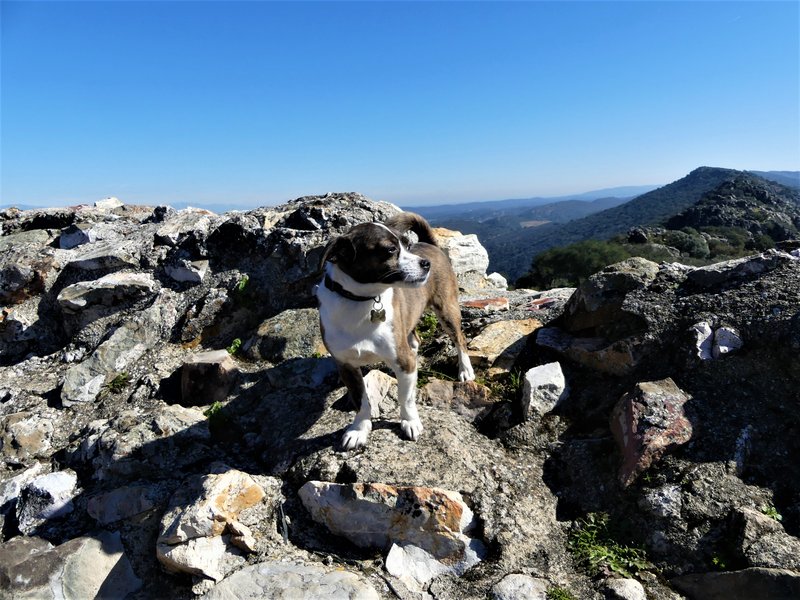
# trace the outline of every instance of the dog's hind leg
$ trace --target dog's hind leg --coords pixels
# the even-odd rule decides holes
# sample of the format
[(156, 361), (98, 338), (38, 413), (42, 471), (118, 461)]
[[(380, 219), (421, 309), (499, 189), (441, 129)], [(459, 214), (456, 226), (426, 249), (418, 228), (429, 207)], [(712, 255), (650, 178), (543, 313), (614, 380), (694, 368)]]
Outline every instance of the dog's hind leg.
[(351, 450), (366, 445), (370, 433), (372, 429), (370, 403), (360, 368), (342, 363), (337, 363), (340, 376), (347, 388), (352, 400), (359, 404), (359, 409), (353, 422), (345, 431), (342, 441), (342, 445), (345, 450)]
[(459, 381), (470, 381), (475, 379), (473, 368), (466, 349), (466, 341), (461, 330), (461, 317), (456, 298), (450, 303), (446, 304), (447, 308), (432, 305), (443, 329), (453, 342), (456, 348), (458, 356)]

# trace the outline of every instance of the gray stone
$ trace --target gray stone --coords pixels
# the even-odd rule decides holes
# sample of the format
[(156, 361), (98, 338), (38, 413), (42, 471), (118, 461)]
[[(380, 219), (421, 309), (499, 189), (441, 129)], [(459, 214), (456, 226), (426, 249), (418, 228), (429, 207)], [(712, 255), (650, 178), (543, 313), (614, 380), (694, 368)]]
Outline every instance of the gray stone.
[(151, 485), (133, 485), (119, 488), (90, 497), (87, 503), (87, 513), (101, 525), (108, 525), (124, 519), (131, 518), (154, 508), (164, 495), (163, 491), (159, 486)]
[(714, 340), (712, 354), (714, 358), (718, 358), (741, 349), (744, 343), (739, 334), (736, 330), (730, 327), (719, 327), (714, 333)]
[(544, 579), (522, 574), (509, 574), (492, 587), (493, 600), (547, 600), (547, 591), (550, 586), (548, 581)]
[(322, 339), (319, 324), (319, 314), (317, 309), (290, 309), (266, 320), (259, 326), (257, 332), (248, 340), (244, 343), (242, 349), (246, 356), (254, 360), (266, 360), (273, 363), (278, 363), (291, 358), (308, 358), (328, 354)]
[(106, 211), (108, 211), (123, 207), (124, 203), (115, 197), (107, 197), (94, 203), (95, 208)]
[(16, 513), (20, 531), (26, 534), (30, 534), (36, 531), (38, 527), (50, 520), (64, 517), (74, 511), (73, 498), (78, 494), (77, 476), (72, 470), (66, 470), (38, 476), (23, 487), (17, 502)]
[(204, 458), (208, 453), (211, 440), (207, 419), (200, 410), (174, 405), (165, 405), (144, 415), (132, 410), (124, 411), (111, 420), (94, 420), (83, 430), (69, 453), (70, 463), (83, 468), (90, 467), (94, 480), (113, 481), (119, 478), (129, 479), (157, 474), (170, 475)]
[(665, 518), (679, 519), (681, 515), (682, 500), (680, 487), (675, 485), (666, 485), (658, 488), (646, 490), (638, 502), (639, 507), (658, 517)]
[(607, 591), (607, 598), (610, 600), (648, 600), (645, 590), (641, 583), (637, 580), (628, 578), (622, 579), (611, 578), (604, 581), (604, 586)]
[(750, 568), (737, 571), (701, 573), (677, 576), (669, 581), (677, 590), (691, 598), (701, 598), (705, 600), (751, 600), (758, 599), (781, 600), (797, 600), (800, 596), (800, 573), (784, 569)]
[(85, 246), (80, 246), (67, 252), (72, 253), (72, 259), (68, 262), (72, 267), (87, 271), (93, 271), (103, 269), (135, 269), (140, 267), (140, 259), (142, 248), (135, 242), (114, 243), (109, 241), (104, 241)]
[(123, 323), (84, 361), (67, 369), (61, 394), (62, 404), (68, 407), (78, 403), (94, 401), (108, 383), (138, 360), (147, 352), (168, 332), (177, 319), (174, 309), (169, 300), (171, 292), (163, 290), (152, 306), (138, 313), (136, 317)]
[(15, 509), (17, 500), (23, 488), (29, 483), (44, 473), (48, 469), (42, 463), (34, 462), (33, 465), (25, 469), (21, 472), (0, 482), (0, 514), (5, 514)]
[(66, 287), (59, 294), (57, 299), (64, 312), (73, 313), (81, 311), (92, 305), (112, 306), (123, 301), (131, 301), (154, 295), (158, 289), (158, 285), (151, 274), (145, 273), (118, 272), (106, 275), (98, 279), (80, 282)]
[(786, 568), (800, 572), (800, 539), (787, 534), (779, 521), (753, 509), (741, 508), (735, 511), (735, 518), (739, 525), (740, 530), (737, 549), (747, 565), (751, 567)]
[(255, 598), (281, 598), (297, 600), (317, 600), (322, 598), (334, 600), (379, 600), (381, 597), (371, 585), (357, 574), (344, 569), (330, 570), (315, 565), (295, 564), (288, 564), (284, 562), (266, 562), (248, 566), (229, 576), (219, 583), (203, 597), (209, 600), (251, 600)]
[(54, 430), (52, 419), (57, 417), (56, 410), (46, 409), (37, 414), (27, 411), (8, 415), (0, 418), (0, 450), (4, 457), (13, 457), (18, 459), (39, 458), (48, 458), (52, 453), (52, 438)]
[(711, 360), (713, 357), (713, 341), (714, 343), (713, 332), (711, 326), (708, 322), (703, 321), (693, 325), (692, 329), (695, 334), (696, 356), (702, 360)]
[(203, 209), (188, 207), (188, 208), (168, 214), (164, 222), (158, 226), (155, 232), (155, 239), (157, 243), (176, 247), (191, 235), (202, 239), (206, 238), (215, 219), (215, 214)]
[(426, 584), (434, 578), (443, 575), (461, 576), (470, 568), (485, 559), (487, 552), (485, 547), (479, 540), (471, 539), (464, 549), (463, 557), (456, 561), (451, 560), (443, 561), (439, 560), (427, 551), (412, 544), (392, 544), (385, 560), (385, 567), (388, 573), (402, 581), (407, 588), (413, 591), (422, 592)]
[(90, 224), (73, 224), (63, 229), (62, 228), (59, 238), (59, 247), (62, 249), (71, 249), (86, 244), (95, 242), (97, 238), (95, 232)]
[(209, 268), (209, 264), (208, 260), (202, 260), (190, 261), (183, 259), (179, 259), (165, 265), (165, 271), (168, 276), (175, 281), (185, 283), (192, 283), (197, 284), (203, 281)]
[(181, 403), (186, 406), (210, 405), (216, 402), (221, 402), (226, 399), (236, 379), (238, 368), (235, 361), (226, 350), (217, 350), (198, 353), (187, 358), (181, 369)]
[(119, 533), (103, 532), (95, 536), (77, 538), (51, 549), (42, 549), (25, 560), (6, 569), (8, 579), (3, 586), (10, 594), (11, 598), (34, 598), (44, 600), (85, 600), (89, 598), (122, 598), (141, 589), (142, 582), (133, 571), (122, 544)]
[(777, 268), (784, 262), (792, 260), (788, 254), (775, 250), (771, 250), (763, 254), (726, 261), (694, 269), (687, 274), (687, 280), (693, 284), (702, 288), (716, 287), (729, 282), (763, 274)]
[(564, 400), (568, 397), (569, 392), (561, 366), (557, 361), (532, 368), (526, 372), (522, 395), (522, 409), (526, 419), (530, 414), (541, 416), (553, 410)]

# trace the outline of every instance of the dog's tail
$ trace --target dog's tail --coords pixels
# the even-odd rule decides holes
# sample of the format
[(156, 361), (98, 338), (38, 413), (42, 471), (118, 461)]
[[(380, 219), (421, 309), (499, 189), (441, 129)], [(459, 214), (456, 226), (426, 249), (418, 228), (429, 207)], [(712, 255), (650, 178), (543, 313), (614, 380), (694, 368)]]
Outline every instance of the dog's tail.
[(415, 213), (409, 212), (401, 212), (387, 220), (385, 224), (390, 227), (398, 231), (402, 234), (408, 231), (412, 231), (416, 234), (419, 241), (433, 245), (438, 246), (437, 239), (429, 223), (421, 216)]

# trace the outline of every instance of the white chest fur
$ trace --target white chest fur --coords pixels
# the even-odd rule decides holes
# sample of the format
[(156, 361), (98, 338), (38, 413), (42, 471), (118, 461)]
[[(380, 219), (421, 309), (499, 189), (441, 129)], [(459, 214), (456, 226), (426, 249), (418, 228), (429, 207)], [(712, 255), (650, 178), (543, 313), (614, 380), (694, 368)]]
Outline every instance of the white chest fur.
[(394, 314), (392, 303), (393, 292), (391, 288), (383, 292), (379, 297), (385, 313), (385, 321), (372, 323), (371, 314), (375, 303), (368, 301), (351, 301), (326, 288), (324, 284), (320, 284), (317, 290), (321, 323), (324, 329), (325, 342), (330, 353), (339, 361), (355, 366), (360, 366), (382, 361), (393, 363), (396, 358), (396, 345), (392, 326)]

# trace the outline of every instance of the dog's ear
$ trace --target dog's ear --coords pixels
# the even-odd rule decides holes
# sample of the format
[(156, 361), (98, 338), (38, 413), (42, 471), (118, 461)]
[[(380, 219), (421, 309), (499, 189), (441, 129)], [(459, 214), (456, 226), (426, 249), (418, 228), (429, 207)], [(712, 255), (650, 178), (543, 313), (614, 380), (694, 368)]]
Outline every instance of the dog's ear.
[(332, 240), (326, 247), (321, 259), (320, 265), (320, 269), (324, 268), (325, 262), (329, 262), (336, 263), (340, 261), (351, 262), (355, 259), (356, 251), (354, 246), (349, 238), (345, 236), (341, 236)]

